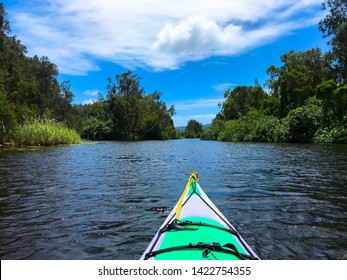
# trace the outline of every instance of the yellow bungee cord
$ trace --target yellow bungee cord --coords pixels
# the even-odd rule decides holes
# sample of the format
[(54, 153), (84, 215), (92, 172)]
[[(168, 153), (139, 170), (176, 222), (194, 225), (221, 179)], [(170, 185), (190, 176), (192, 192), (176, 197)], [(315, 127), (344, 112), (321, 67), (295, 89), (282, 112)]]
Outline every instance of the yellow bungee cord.
[(193, 181), (198, 182), (198, 173), (193, 171), (188, 181), (184, 191), (181, 196), (179, 200), (176, 212), (175, 220), (178, 221), (180, 217), (181, 212), (184, 199), (185, 198), (188, 191)]

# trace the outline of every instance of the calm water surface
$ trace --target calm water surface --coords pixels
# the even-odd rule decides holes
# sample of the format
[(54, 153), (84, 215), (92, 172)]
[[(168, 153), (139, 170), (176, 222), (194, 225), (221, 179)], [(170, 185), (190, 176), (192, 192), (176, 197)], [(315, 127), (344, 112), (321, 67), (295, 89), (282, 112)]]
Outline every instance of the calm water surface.
[(138, 259), (163, 221), (182, 193), (191, 171), (199, 171), (200, 185), (219, 208), (263, 259), (347, 259), (347, 145), (324, 145), (225, 143), (195, 140), (176, 140), (157, 142), (113, 142), (67, 147), (44, 148), (34, 151), (0, 151), (0, 259)]

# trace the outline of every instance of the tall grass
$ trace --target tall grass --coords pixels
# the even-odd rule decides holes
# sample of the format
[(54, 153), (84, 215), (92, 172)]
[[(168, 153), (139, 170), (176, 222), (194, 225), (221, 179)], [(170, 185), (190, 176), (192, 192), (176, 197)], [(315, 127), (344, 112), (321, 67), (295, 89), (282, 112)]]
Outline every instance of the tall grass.
[(20, 126), (19, 126), (14, 133), (13, 138), (15, 145), (24, 146), (45, 146), (67, 144), (75, 144), (80, 143), (81, 139), (77, 132), (71, 129), (65, 127), (59, 124), (52, 120), (35, 120), (31, 122)]

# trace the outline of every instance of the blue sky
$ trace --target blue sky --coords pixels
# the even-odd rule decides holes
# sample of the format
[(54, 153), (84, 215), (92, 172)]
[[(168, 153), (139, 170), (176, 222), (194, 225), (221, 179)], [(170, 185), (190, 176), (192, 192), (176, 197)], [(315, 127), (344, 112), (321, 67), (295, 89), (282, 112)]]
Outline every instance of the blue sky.
[(256, 78), (262, 85), (268, 78), (266, 70), (271, 64), (280, 66), (280, 56), (291, 50), (307, 50), (316, 46), (327, 51), (326, 43), (318, 29), (318, 23), (324, 16), (321, 8), (321, 0), (197, 0), (177, 0), (173, 1), (153, 0), (36, 0), (28, 1), (6, 0), (4, 4), (11, 24), (12, 34), (17, 36), (27, 48), (30, 55), (46, 56), (59, 67), (59, 81), (70, 80), (75, 98), (73, 103), (84, 103), (93, 102), (97, 97), (97, 92), (106, 93), (107, 78), (131, 70), (142, 78), (141, 83), (148, 94), (156, 90), (162, 92), (162, 100), (169, 106), (174, 105), (177, 113), (173, 118), (176, 126), (186, 125), (191, 118), (205, 124), (209, 123), (219, 111), (218, 103), (223, 101), (224, 91), (237, 85), (253, 85)]

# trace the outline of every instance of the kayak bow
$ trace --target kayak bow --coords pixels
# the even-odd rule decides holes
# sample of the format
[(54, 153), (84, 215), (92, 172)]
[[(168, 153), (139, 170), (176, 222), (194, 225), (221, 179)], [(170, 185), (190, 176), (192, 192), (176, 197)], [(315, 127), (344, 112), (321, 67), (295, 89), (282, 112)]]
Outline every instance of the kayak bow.
[(186, 187), (179, 200), (167, 218), (157, 232), (140, 259), (145, 260), (211, 260), (251, 260), (260, 259), (257, 255), (245, 241), (231, 224), (208, 197), (199, 185), (197, 173), (193, 172), (188, 181)]

